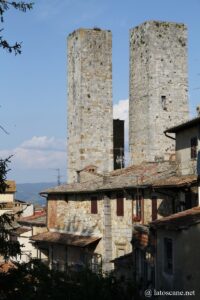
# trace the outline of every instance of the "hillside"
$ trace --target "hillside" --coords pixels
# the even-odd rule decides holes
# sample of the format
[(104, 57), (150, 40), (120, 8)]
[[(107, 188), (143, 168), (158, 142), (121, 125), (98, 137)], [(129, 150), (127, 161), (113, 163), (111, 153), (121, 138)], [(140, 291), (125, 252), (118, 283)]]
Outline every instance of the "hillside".
[(15, 198), (21, 200), (28, 202), (35, 203), (33, 204), (45, 205), (46, 203), (46, 202), (45, 198), (40, 196), (39, 193), (44, 190), (46, 189), (58, 185), (54, 182), (55, 183), (50, 182), (48, 183), (44, 182), (46, 183), (29, 183), (17, 184), (17, 190)]

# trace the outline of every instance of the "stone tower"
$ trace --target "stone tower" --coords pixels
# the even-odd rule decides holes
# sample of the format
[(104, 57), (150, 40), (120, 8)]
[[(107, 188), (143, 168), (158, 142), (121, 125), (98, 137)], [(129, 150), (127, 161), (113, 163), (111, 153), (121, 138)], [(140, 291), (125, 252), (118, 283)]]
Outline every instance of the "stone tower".
[(76, 171), (84, 168), (89, 165), (95, 165), (97, 168), (97, 172), (102, 173), (113, 170), (113, 125), (112, 102), (112, 35), (110, 31), (96, 29), (81, 29), (77, 30), (68, 36), (68, 182), (72, 182), (76, 181)]
[(129, 117), (130, 126), (129, 133), (130, 156), (132, 164), (138, 164), (144, 161), (151, 161), (168, 160), (175, 151), (174, 140), (166, 137), (163, 132), (166, 128), (171, 127), (189, 118), (188, 99), (187, 53), (187, 30), (184, 24), (178, 23), (150, 21), (130, 30), (130, 66)]

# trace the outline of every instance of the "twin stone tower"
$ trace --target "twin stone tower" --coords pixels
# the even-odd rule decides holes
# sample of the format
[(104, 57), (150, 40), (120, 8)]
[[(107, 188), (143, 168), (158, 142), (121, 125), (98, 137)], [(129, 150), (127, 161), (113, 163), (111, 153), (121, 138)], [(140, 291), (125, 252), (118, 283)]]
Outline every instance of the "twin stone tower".
[[(135, 165), (145, 162), (152, 162), (166, 160), (170, 160), (175, 150), (174, 140), (165, 136), (163, 132), (168, 128), (189, 119), (188, 96), (187, 45), (187, 29), (183, 23), (149, 21), (130, 30), (129, 105), (129, 149), (130, 163)], [(75, 182), (77, 177), (77, 172), (88, 166), (96, 166), (98, 172), (103, 174), (113, 170), (113, 116), (112, 93), (112, 35), (110, 30), (92, 29), (78, 29), (68, 36), (68, 183)]]

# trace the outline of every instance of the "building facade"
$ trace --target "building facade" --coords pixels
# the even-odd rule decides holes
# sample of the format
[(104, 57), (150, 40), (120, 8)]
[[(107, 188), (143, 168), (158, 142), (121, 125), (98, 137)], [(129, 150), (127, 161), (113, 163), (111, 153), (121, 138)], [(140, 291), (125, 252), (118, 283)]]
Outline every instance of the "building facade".
[(173, 134), (175, 134), (176, 142), (176, 160), (178, 164), (178, 170), (179, 174), (184, 175), (195, 174), (199, 175), (200, 173), (200, 120), (199, 116), (195, 118), (187, 121), (188, 122), (181, 123), (174, 127), (168, 129), (164, 132), (169, 138)]

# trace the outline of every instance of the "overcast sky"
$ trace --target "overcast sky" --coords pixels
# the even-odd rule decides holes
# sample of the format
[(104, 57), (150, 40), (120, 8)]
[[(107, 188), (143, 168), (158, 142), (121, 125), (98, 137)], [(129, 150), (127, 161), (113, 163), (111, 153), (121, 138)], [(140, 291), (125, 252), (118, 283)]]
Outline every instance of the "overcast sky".
[(0, 157), (5, 157), (10, 154), (14, 154), (11, 165), (9, 176), (18, 183), (56, 181), (56, 168), (61, 168), (62, 181), (66, 181), (66, 134), (67, 94), (66, 38), (69, 33), (80, 27), (110, 29), (113, 34), (113, 96), (115, 116), (126, 117), (128, 109), (128, 93), (129, 29), (147, 20), (157, 20), (183, 22), (188, 26), (189, 40), (189, 95), (191, 117), (195, 112), (195, 108), (200, 98), (200, 0), (99, 0), (35, 0), (34, 10), (25, 14), (11, 11), (6, 13), (3, 34), (10, 42), (23, 41), (23, 51), (21, 56), (14, 56), (0, 50), (1, 93), (0, 104), (0, 124), (9, 132), (9, 136), (0, 130)]

